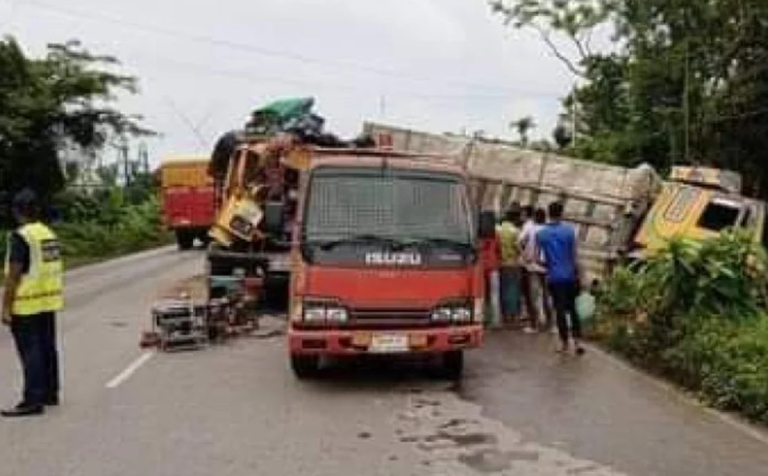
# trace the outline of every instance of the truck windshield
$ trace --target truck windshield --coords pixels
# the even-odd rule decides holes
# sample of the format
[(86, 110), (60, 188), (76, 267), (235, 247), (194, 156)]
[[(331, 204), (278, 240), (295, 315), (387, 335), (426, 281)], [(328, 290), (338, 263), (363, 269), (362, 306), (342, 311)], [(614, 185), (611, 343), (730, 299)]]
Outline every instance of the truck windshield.
[(401, 169), (323, 168), (314, 171), (309, 187), (304, 221), (303, 238), (304, 242), (333, 246), (342, 243), (372, 243), (378, 240), (383, 244), (417, 245), (468, 246), (472, 244), (472, 223), (465, 185), (460, 177), (450, 174), (421, 172)]
[(698, 226), (705, 229), (718, 232), (730, 227), (736, 226), (742, 210), (741, 204), (737, 202), (715, 198), (708, 203), (699, 220)]

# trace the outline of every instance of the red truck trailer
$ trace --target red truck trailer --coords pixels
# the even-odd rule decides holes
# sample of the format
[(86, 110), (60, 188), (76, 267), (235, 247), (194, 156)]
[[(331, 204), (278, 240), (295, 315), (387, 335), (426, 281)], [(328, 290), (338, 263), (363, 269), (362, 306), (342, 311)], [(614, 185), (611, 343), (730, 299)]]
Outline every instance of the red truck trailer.
[(174, 231), (179, 249), (186, 250), (192, 248), (195, 238), (206, 244), (209, 240), (208, 232), (214, 221), (215, 213), (214, 186), (208, 174), (209, 158), (186, 157), (174, 158), (163, 160), (160, 171), (161, 181), (161, 197), (163, 209), (164, 221), (167, 227)]

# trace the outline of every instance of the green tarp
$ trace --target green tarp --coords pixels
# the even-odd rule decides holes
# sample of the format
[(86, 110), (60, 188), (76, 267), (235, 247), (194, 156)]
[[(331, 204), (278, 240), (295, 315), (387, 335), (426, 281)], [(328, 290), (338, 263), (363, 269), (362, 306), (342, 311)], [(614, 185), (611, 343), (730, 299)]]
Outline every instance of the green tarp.
[(260, 108), (256, 109), (253, 113), (254, 116), (271, 116), (275, 122), (283, 122), (310, 113), (315, 101), (314, 98), (309, 97), (307, 98), (289, 98), (274, 101)]

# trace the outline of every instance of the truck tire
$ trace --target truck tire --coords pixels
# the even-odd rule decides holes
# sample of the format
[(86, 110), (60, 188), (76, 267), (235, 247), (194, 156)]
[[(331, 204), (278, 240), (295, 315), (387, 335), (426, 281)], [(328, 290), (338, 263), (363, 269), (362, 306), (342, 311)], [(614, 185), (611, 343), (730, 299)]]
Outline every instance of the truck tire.
[(190, 250), (193, 246), (194, 242), (194, 236), (186, 231), (182, 230), (176, 230), (176, 240), (178, 249), (182, 251)]
[(446, 379), (453, 380), (458, 380), (462, 377), (464, 365), (464, 352), (460, 350), (456, 351), (445, 352), (442, 357), (442, 361), (441, 376)]
[(314, 355), (309, 355), (291, 354), (291, 367), (296, 377), (300, 380), (305, 380), (315, 378), (318, 376), (320, 368), (320, 356)]

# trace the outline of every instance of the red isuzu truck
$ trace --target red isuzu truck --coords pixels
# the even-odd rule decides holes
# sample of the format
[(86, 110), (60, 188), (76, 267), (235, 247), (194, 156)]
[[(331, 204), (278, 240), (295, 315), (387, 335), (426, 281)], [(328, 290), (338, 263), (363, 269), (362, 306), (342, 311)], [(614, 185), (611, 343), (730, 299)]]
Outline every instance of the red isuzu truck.
[(421, 354), (438, 357), (445, 377), (458, 378), (462, 374), (464, 350), (478, 347), (482, 340), (484, 281), (477, 251), (476, 214), (470, 198), (469, 178), (461, 165), (440, 158), (374, 149), (313, 149), (301, 183), (299, 207), (291, 257), (291, 270), (288, 341), (292, 369), (299, 379), (315, 376), (324, 357)]

